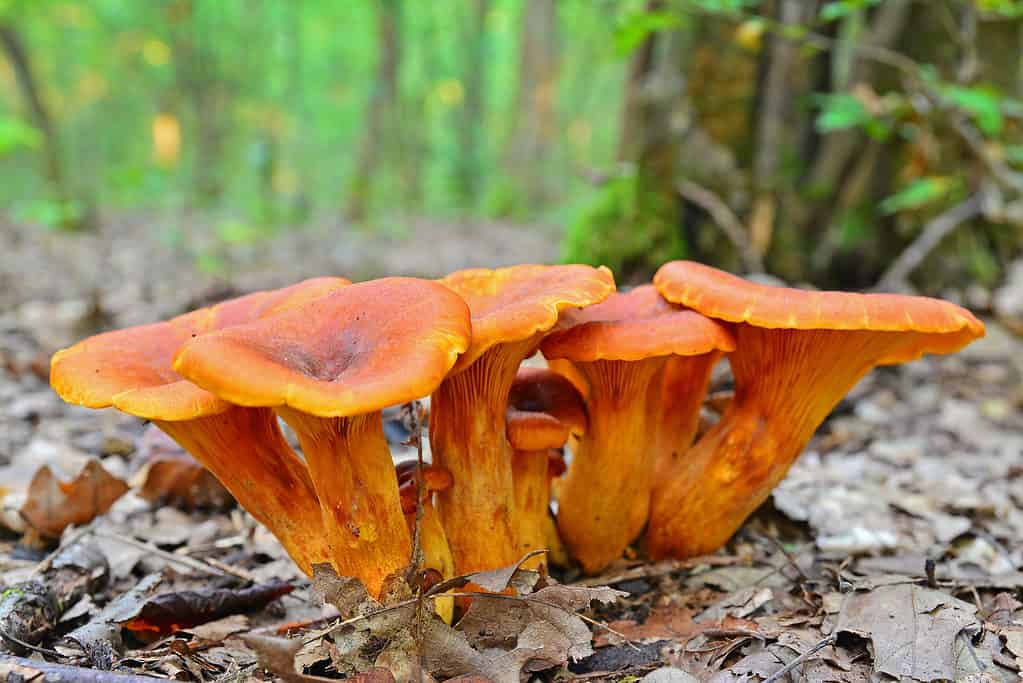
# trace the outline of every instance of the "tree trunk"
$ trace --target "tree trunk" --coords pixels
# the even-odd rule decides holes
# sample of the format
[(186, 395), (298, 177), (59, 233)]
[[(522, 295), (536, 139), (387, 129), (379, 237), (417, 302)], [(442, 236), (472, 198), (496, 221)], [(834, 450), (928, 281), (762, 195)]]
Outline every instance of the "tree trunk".
[(349, 183), (345, 215), (347, 219), (356, 222), (364, 220), (368, 213), (373, 178), (381, 165), (381, 160), (387, 156), (388, 136), (397, 132), (394, 122), (397, 118), (395, 110), (398, 104), (399, 74), (401, 59), (400, 13), (401, 9), (400, 0), (377, 0), (377, 59), (376, 72), (364, 121), (364, 131), (352, 177)]
[(555, 0), (526, 0), (520, 40), (517, 122), (508, 147), (509, 164), (512, 175), (524, 184), (526, 199), (532, 205), (542, 204), (552, 196), (551, 180), (544, 167), (556, 142), (557, 130), (557, 94), (559, 71), (557, 11)]
[(460, 150), (456, 177), (458, 190), (468, 208), (476, 204), (483, 184), (483, 152), (479, 133), (484, 125), (485, 106), (487, 33), (486, 21), (489, 10), (489, 0), (467, 0), (468, 14), (463, 35), (465, 48), (463, 80), (465, 93), (459, 130)]
[[(0, 23), (0, 42), (13, 70), (19, 90), (29, 111), (33, 125), (39, 130), (43, 138), (43, 154), (44, 174), (51, 184), (56, 200), (64, 207), (71, 199), (58, 134), (42, 91), (33, 71), (28, 51), (17, 27), (8, 23)], [(82, 226), (75, 220), (63, 227), (72, 229)]]

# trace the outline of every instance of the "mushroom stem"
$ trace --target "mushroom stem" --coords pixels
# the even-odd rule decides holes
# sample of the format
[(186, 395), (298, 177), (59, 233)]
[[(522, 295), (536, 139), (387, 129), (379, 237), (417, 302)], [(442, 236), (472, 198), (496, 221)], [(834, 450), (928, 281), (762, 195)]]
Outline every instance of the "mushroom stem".
[[(549, 534), (550, 522), (550, 481), (547, 450), (531, 451), (516, 450), (512, 459), (516, 521), (517, 525), (518, 554), (520, 557), (531, 551), (545, 548), (551, 551)], [(538, 556), (527, 561), (526, 568), (534, 568), (546, 563), (544, 556)]]
[(393, 462), (383, 431), (380, 412), (376, 412), (348, 417), (320, 418), (283, 405), (277, 408), (278, 413), (297, 433), (319, 498), (327, 537), (332, 549), (332, 562), (339, 575), (355, 577), (362, 581), (372, 596), (379, 596), (388, 577), (409, 564), (411, 544), (402, 510)]
[(655, 466), (655, 481), (668, 474), (674, 461), (683, 455), (692, 444), (699, 425), (700, 413), (713, 368), (724, 354), (717, 352), (693, 356), (673, 356), (668, 359), (664, 367), (662, 380), (652, 385), (651, 405), (659, 406), (656, 431), (657, 460)]
[(223, 484), (239, 503), (278, 538), (288, 553), (306, 574), (311, 575), (313, 563), (329, 562), (330, 550), (322, 532), (323, 523), (315, 490), (306, 467), (288, 445), (280, 431), (274, 414), (270, 409), (233, 407), (222, 413), (184, 421), (153, 420), (155, 424), (188, 451)]
[(574, 363), (588, 382), (589, 430), (581, 437), (559, 492), (558, 528), (565, 543), (587, 573), (595, 573), (617, 558), (640, 533), (647, 518), (656, 452), (650, 448), (650, 433), (656, 417), (644, 399), (662, 371), (666, 357), (658, 356), (638, 361), (601, 360)]
[(536, 347), (536, 338), (497, 345), (485, 352), (466, 369), (446, 378), (431, 397), (430, 440), (435, 464), (448, 470), (454, 481), (450, 488), (437, 494), (441, 516), (455, 560), (457, 573), (467, 573), (511, 564), (519, 559), (514, 518), (514, 487), (512, 471), (512, 450), (505, 437), (506, 423), (505, 412), (510, 388), (520, 362)]
[(735, 326), (736, 351), (729, 356), (736, 384), (735, 396), (719, 422), (685, 453), (660, 472), (653, 494), (646, 543), (649, 554), (654, 558), (687, 557), (711, 552), (722, 546), (778, 484), (833, 407), (870, 369), (907, 343), (907, 334), (898, 332), (766, 329), (740, 324)]

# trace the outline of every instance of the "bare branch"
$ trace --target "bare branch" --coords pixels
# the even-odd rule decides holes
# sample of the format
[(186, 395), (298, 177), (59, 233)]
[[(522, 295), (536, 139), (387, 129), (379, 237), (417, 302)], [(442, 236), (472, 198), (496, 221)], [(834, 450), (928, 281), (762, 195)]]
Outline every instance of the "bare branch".
[(961, 224), (981, 214), (982, 204), (982, 193), (976, 193), (960, 203), (943, 212), (926, 224), (919, 236), (902, 252), (881, 277), (875, 289), (891, 291), (902, 288), (910, 274), (918, 267), (932, 250), (950, 233)]
[(735, 214), (719, 196), (712, 191), (691, 181), (683, 179), (678, 182), (677, 187), (678, 191), (683, 197), (704, 209), (719, 227), (736, 249), (747, 271), (753, 273), (765, 272), (765, 268), (760, 256), (753, 247), (752, 242), (744, 225)]

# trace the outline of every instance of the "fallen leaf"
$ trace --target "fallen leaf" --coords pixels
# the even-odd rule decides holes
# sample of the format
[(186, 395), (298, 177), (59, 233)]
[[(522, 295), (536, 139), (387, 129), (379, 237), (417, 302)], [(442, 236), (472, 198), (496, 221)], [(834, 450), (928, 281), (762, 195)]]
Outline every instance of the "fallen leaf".
[(137, 488), (139, 497), (154, 503), (174, 505), (186, 509), (221, 509), (233, 504), (234, 499), (217, 479), (176, 442), (154, 425), (149, 425), (141, 438), (135, 465), (138, 469), (132, 479), (132, 485)]
[(62, 481), (54, 473), (49, 465), (44, 465), (38, 469), (25, 490), (24, 501), (20, 507), (20, 514), (31, 527), (45, 537), (59, 538), (64, 529), (72, 525), (83, 525), (107, 511), (113, 503), (128, 490), (127, 484), (107, 471), (97, 458), (89, 458), (78, 472), (68, 481)]
[(272, 581), (244, 588), (216, 588), (166, 593), (150, 597), (131, 618), (121, 620), (123, 627), (134, 632), (164, 635), (236, 614), (257, 612), (274, 600), (293, 591), (293, 586), (283, 581)]
[[(286, 683), (325, 683), (335, 680), (327, 678), (300, 673), (295, 670), (294, 657), (302, 647), (302, 640), (279, 638), (257, 634), (245, 634), (241, 639), (256, 652), (261, 667), (280, 677)], [(394, 683), (395, 679), (387, 669), (375, 668), (366, 672), (347, 678), (358, 683)]]
[(849, 596), (839, 616), (837, 630), (869, 638), (872, 645), (875, 670), (897, 678), (907, 677), (925, 682), (941, 679), (954, 680), (956, 675), (956, 640), (960, 633), (976, 632), (979, 626), (974, 606), (939, 591), (908, 584), (881, 587), (869, 592)]

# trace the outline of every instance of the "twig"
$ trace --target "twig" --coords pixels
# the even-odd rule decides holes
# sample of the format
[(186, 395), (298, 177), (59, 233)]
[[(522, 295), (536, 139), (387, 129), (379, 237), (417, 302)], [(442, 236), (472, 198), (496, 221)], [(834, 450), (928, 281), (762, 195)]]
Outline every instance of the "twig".
[(61, 653), (57, 651), (29, 643), (13, 635), (0, 628), (0, 638), (10, 641), (28, 650), (54, 657), (64, 657)]
[(32, 660), (14, 656), (0, 655), (0, 680), (49, 681), (76, 681), (84, 683), (150, 683), (154, 681), (166, 679), (143, 675), (119, 673)]
[(207, 573), (219, 575), (228, 575), (247, 580), (238, 570), (216, 567), (204, 561), (185, 555), (180, 555), (163, 550), (150, 543), (142, 542), (126, 536), (121, 536), (97, 530), (94, 534), (98, 537), (132, 546), (151, 553), (169, 561)]
[(982, 204), (980, 193), (976, 193), (960, 203), (948, 209), (927, 223), (920, 234), (896, 259), (881, 277), (875, 289), (888, 290), (897, 289), (904, 285), (908, 277), (923, 261), (932, 250), (950, 233), (962, 223), (980, 215)]
[(762, 682), (765, 683), (774, 683), (795, 669), (795, 668), (809, 660), (813, 655), (827, 647), (834, 644), (837, 638), (837, 633), (832, 633), (814, 645), (811, 649), (797, 657)]
[(760, 256), (753, 247), (752, 240), (743, 224), (726, 203), (714, 192), (689, 180), (681, 179), (677, 185), (677, 190), (684, 198), (698, 205), (708, 213), (736, 249), (747, 271), (753, 273), (764, 272), (764, 265)]
[(79, 542), (83, 538), (93, 532), (96, 522), (96, 518), (93, 521), (77, 530), (66, 539), (59, 544), (57, 548), (44, 558), (36, 567), (33, 571), (33, 576), (39, 576), (45, 573), (52, 565), (55, 560), (63, 551)]

